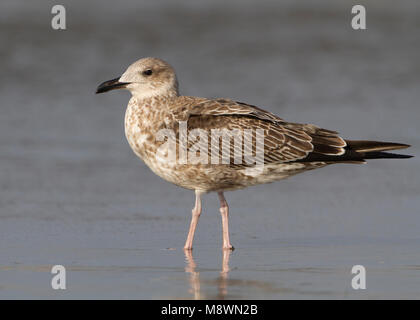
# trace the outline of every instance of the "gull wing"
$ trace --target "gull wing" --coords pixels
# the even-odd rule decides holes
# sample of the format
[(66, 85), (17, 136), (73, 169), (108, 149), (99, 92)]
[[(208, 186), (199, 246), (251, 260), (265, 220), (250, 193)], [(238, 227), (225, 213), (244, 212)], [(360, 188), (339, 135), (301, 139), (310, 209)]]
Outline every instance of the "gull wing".
[[(293, 162), (297, 161), (301, 162), (311, 154), (315, 155), (311, 161), (316, 161), (316, 155), (323, 155), (323, 162), (327, 156), (329, 161), (334, 161), (330, 157), (339, 161), (338, 157), (345, 153), (346, 142), (334, 131), (326, 130), (310, 124), (300, 124), (287, 122), (272, 113), (252, 105), (227, 99), (207, 99), (181, 96), (174, 111), (175, 119), (188, 121), (188, 130), (201, 129), (209, 132), (214, 129), (241, 130), (250, 130), (255, 133), (258, 128), (264, 132), (264, 164)], [(251, 138), (252, 152), (256, 152), (256, 138), (254, 133)], [(229, 164), (233, 165), (234, 144), (232, 139), (231, 143), (232, 157)], [(222, 147), (220, 143), (217, 152), (221, 155)], [(206, 141), (209, 148), (211, 141)], [(188, 147), (192, 146), (191, 142)]]

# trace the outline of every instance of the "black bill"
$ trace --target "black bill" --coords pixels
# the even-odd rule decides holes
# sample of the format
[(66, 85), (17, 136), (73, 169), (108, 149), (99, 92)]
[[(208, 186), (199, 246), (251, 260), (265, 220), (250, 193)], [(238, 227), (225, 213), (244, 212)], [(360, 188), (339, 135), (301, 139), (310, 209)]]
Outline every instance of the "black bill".
[(96, 90), (96, 94), (105, 92), (116, 89), (125, 88), (126, 85), (130, 83), (126, 82), (119, 82), (120, 77), (110, 80), (104, 82), (99, 85)]

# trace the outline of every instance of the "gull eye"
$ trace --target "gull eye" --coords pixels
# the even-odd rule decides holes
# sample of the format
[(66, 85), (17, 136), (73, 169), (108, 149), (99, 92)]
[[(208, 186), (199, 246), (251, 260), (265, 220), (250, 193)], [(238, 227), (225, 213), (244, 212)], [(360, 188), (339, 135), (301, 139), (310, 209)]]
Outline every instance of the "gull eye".
[(149, 76), (153, 73), (151, 69), (148, 69), (142, 72), (142, 74), (146, 76)]

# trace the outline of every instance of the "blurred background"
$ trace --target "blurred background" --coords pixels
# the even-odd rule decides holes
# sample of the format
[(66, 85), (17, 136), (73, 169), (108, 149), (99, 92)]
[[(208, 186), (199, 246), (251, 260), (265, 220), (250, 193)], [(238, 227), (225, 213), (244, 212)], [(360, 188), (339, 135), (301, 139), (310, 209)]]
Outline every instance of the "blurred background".
[[(226, 97), (258, 105), (289, 121), (311, 123), (340, 132), (344, 138), (391, 141), (411, 144), (412, 148), (402, 152), (418, 156), (420, 141), (420, 63), (420, 2), (373, 0), (367, 1), (238, 1), (59, 1), (66, 8), (67, 30), (58, 31), (51, 28), (53, 1), (2, 0), (0, 4), (0, 62), (1, 76), (0, 159), (0, 298), (140, 298), (147, 299), (176, 298), (265, 299), (302, 298), (420, 298), (420, 169), (420, 157), (404, 160), (371, 160), (368, 165), (337, 165), (296, 176), (284, 181), (226, 194), (231, 208), (231, 241), (237, 249), (229, 256), (221, 256), (221, 225), (217, 198), (213, 193), (205, 196), (203, 213), (198, 228), (193, 256), (184, 256), (182, 248), (188, 228), (194, 194), (157, 178), (133, 153), (125, 140), (123, 120), (129, 92), (115, 92), (98, 96), (93, 93), (100, 82), (119, 76), (129, 64), (142, 57), (153, 56), (167, 60), (177, 70), (181, 94), (209, 97)], [(357, 4), (366, 5), (368, 30), (355, 31), (351, 27), (351, 7)], [(67, 268), (67, 290), (51, 290), (51, 265), (62, 264)], [(367, 270), (367, 290), (351, 289), (351, 266), (363, 264)]]

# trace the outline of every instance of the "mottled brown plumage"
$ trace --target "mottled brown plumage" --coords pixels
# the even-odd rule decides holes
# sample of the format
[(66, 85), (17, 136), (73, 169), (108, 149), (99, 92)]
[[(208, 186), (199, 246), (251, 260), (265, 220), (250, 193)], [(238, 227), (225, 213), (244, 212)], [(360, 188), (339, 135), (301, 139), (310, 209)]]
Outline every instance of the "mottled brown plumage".
[[(200, 194), (216, 190), (219, 194), (223, 224), (223, 248), (232, 248), (229, 241), (227, 221), (228, 211), (227, 203), (222, 193), (227, 190), (235, 190), (262, 183), (267, 183), (286, 178), (299, 173), (335, 163), (364, 163), (365, 159), (380, 158), (401, 158), (409, 156), (391, 154), (384, 151), (408, 147), (409, 145), (383, 142), (343, 140), (335, 131), (323, 129), (311, 124), (301, 124), (288, 122), (271, 113), (252, 105), (227, 99), (212, 99), (184, 96), (179, 96), (176, 75), (171, 66), (164, 61), (154, 58), (145, 58), (133, 63), (120, 78), (108, 81), (99, 86), (97, 92), (102, 92), (123, 87), (131, 91), (132, 95), (127, 108), (125, 120), (125, 130), (127, 139), (134, 152), (158, 175), (168, 181), (185, 188), (195, 190), (197, 198), (190, 229), (185, 248), (191, 249), (195, 230), (201, 210)], [(241, 133), (242, 143), (235, 144), (233, 137), (226, 146), (230, 151), (229, 158), (223, 158), (223, 143), (215, 138), (214, 130), (227, 130)], [(260, 168), (254, 163), (246, 163), (244, 153), (247, 149), (253, 156), (260, 150), (263, 156), (263, 164)], [(190, 153), (198, 158), (203, 155), (207, 157), (208, 162), (191, 163)], [(259, 129), (263, 133), (264, 143), (259, 149), (256, 133)], [(184, 147), (181, 137), (189, 136), (194, 133), (201, 133), (194, 139), (188, 139)], [(177, 147), (175, 161), (169, 161), (168, 158), (173, 146)], [(160, 137), (162, 130), (172, 130), (173, 136)], [(241, 158), (234, 158), (235, 151), (242, 151)], [(182, 161), (182, 155), (185, 151), (187, 155), (186, 163)], [(254, 133), (249, 136), (245, 136), (246, 129)], [(211, 156), (219, 161), (211, 163)], [(206, 133), (207, 138), (200, 136), (202, 132)], [(212, 139), (218, 142), (212, 144)]]

